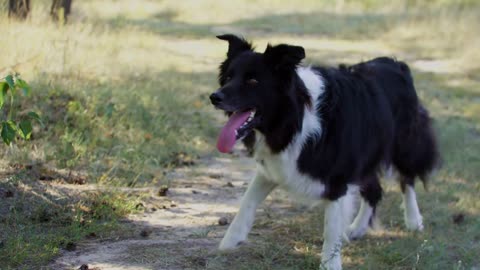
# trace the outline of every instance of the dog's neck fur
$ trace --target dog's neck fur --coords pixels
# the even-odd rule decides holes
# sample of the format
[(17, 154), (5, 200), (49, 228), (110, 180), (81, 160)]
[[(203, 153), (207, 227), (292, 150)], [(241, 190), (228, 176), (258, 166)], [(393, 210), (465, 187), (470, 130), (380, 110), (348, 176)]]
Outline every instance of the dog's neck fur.
[[(305, 132), (310, 133), (310, 126), (312, 122), (318, 122), (316, 108), (317, 110), (317, 101), (323, 90), (323, 83), (319, 78), (315, 71), (310, 68), (303, 67), (299, 67), (291, 77), (284, 85), (288, 89), (281, 89), (285, 94), (283, 105), (279, 106), (274, 118), (278, 121), (271, 121), (267, 127), (256, 132), (261, 132), (265, 138), (265, 142), (273, 154), (279, 153), (285, 150), (294, 140), (296, 135), (304, 133), (303, 128), (309, 129)], [(319, 132), (316, 127), (315, 133)]]

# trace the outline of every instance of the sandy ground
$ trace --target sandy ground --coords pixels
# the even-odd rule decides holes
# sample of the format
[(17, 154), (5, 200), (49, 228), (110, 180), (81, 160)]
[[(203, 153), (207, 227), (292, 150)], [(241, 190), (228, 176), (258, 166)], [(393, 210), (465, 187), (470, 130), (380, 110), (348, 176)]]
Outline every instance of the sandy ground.
[[(252, 160), (244, 155), (240, 150), (236, 154), (201, 159), (195, 166), (176, 169), (171, 175), (172, 184), (166, 197), (161, 197), (155, 194), (160, 187), (150, 187), (152, 195), (144, 202), (146, 209), (145, 213), (138, 215), (132, 215), (128, 218), (138, 232), (139, 237), (132, 239), (102, 242), (96, 241), (87, 241), (78, 245), (77, 250), (70, 252), (65, 251), (50, 267), (54, 269), (77, 269), (84, 264), (88, 265), (89, 269), (99, 269), (103, 270), (116, 269), (195, 269), (196, 262), (199, 266), (205, 266), (201, 255), (216, 253), (216, 248), (228, 226), (219, 224), (219, 219), (225, 217), (229, 223), (238, 209), (240, 199), (254, 173), (255, 166)], [(275, 202), (274, 206), (272, 200), (268, 199), (263, 208), (273, 207), (280, 211), (291, 207), (288, 199), (283, 191), (276, 191)]]

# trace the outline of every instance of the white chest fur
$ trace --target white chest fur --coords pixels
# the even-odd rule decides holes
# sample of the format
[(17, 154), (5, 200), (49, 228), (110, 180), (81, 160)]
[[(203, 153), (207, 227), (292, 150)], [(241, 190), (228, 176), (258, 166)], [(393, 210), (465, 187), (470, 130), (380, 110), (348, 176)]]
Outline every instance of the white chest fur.
[(304, 83), (312, 99), (313, 103), (311, 108), (306, 107), (304, 113), (302, 130), (294, 136), (292, 141), (285, 150), (277, 154), (272, 154), (267, 146), (263, 137), (258, 131), (257, 134), (257, 141), (255, 147), (255, 156), (258, 172), (267, 178), (294, 193), (301, 196), (306, 196), (313, 199), (319, 199), (323, 194), (325, 189), (324, 185), (320, 181), (300, 172), (297, 165), (297, 160), (305, 142), (310, 137), (321, 137), (321, 123), (316, 113), (316, 109), (319, 102), (319, 98), (324, 90), (324, 86), (323, 81), (320, 75), (310, 68), (301, 67), (297, 69), (297, 73)]
[(255, 153), (255, 158), (257, 162), (257, 172), (269, 180), (278, 184), (283, 188), (286, 189), (300, 198), (307, 197), (310, 199), (320, 199), (323, 194), (325, 189), (323, 184), (319, 181), (312, 178), (311, 177), (300, 172), (297, 167), (297, 160), (298, 156), (293, 149), (289, 149), (281, 153), (275, 155), (269, 154), (270, 151), (261, 138), (257, 145), (257, 149)]

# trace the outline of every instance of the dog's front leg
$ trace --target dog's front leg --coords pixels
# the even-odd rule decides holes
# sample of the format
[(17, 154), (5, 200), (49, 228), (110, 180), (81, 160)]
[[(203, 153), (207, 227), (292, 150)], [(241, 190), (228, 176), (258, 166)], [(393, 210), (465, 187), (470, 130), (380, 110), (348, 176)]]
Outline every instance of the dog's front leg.
[(222, 250), (234, 249), (239, 243), (246, 240), (249, 232), (254, 222), (255, 213), (258, 206), (277, 185), (277, 184), (271, 182), (258, 173), (248, 187), (242, 199), (239, 211), (232, 222), (220, 244), (219, 249)]
[(322, 251), (322, 263), (319, 269), (334, 270), (342, 270), (341, 255), (342, 242), (349, 216), (348, 210), (349, 211), (351, 200), (348, 194), (336, 200), (328, 202), (325, 209), (324, 226), (324, 241)]

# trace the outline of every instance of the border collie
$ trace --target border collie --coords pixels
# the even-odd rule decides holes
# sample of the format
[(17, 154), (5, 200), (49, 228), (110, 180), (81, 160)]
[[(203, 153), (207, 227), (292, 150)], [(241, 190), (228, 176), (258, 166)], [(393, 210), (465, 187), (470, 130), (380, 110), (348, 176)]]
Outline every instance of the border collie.
[[(256, 208), (277, 185), (300, 196), (318, 200), (325, 200), (324, 239), (322, 254), (322, 266), (327, 269), (341, 269), (341, 257), (340, 252), (343, 238), (352, 239), (359, 238), (365, 234), (375, 214), (375, 209), (382, 196), (379, 175), (385, 167), (393, 167), (399, 174), (399, 182), (403, 193), (405, 226), (411, 230), (423, 230), (423, 224), (414, 189), (414, 180), (418, 177), (425, 183), (428, 175), (436, 165), (439, 155), (429, 115), (418, 99), (409, 68), (405, 63), (384, 57), (350, 66), (341, 65), (337, 68), (321, 67), (304, 67), (299, 64), (306, 55), (302, 47), (283, 44), (274, 46), (268, 45), (264, 53), (255, 52), (251, 44), (236, 35), (226, 34), (217, 37), (228, 42), (227, 58), (220, 66), (219, 78), (220, 88), (210, 96), (211, 103), (218, 109), (224, 110), (230, 118), (221, 131), (217, 143), (218, 151), (225, 153), (230, 152), (237, 141), (242, 140), (252, 151), (257, 164), (257, 173), (243, 197), (239, 211), (232, 222), (219, 246), (221, 250), (232, 249), (245, 240), (253, 224)], [(352, 208), (352, 195), (359, 191), (362, 198), (359, 212), (351, 224), (347, 224)]]

